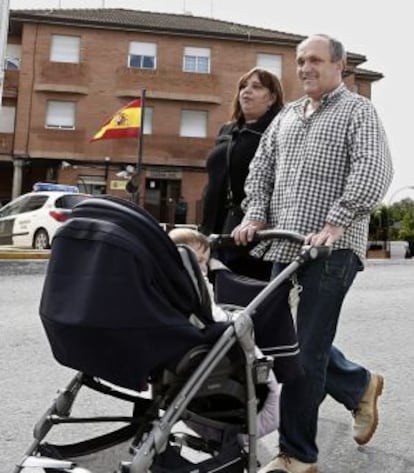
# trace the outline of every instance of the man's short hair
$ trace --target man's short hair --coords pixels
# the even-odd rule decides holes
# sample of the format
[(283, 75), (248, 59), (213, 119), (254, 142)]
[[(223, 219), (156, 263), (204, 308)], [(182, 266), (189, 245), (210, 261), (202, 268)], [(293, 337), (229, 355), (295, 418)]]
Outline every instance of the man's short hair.
[(346, 62), (346, 51), (342, 43), (338, 40), (328, 35), (324, 34), (315, 34), (310, 36), (304, 40), (300, 44), (299, 42), (298, 49), (302, 43), (313, 37), (319, 37), (323, 38), (327, 40), (329, 44), (330, 56), (331, 62), (335, 62), (342, 61)]

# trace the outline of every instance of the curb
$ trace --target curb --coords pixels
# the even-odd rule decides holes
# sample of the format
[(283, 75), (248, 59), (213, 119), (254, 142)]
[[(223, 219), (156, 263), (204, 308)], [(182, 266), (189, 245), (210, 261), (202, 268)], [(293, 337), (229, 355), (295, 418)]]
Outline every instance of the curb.
[(50, 250), (34, 250), (14, 249), (10, 248), (4, 249), (0, 248), (0, 260), (28, 259), (48, 259), (50, 255)]

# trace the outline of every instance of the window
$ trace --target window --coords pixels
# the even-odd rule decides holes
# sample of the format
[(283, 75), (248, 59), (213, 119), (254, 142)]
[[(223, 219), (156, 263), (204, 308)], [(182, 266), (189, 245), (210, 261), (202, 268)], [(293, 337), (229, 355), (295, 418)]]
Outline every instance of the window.
[(78, 186), (81, 192), (90, 194), (95, 195), (106, 194), (107, 184), (103, 176), (89, 175), (84, 175), (82, 176), (78, 176)]
[(46, 128), (73, 129), (75, 129), (75, 117), (76, 107), (74, 102), (48, 101), (47, 103), (46, 118), (46, 122), (45, 124)]
[(152, 121), (153, 113), (153, 109), (154, 108), (145, 106), (144, 117), (143, 135), (151, 135), (152, 133)]
[(75, 63), (80, 63), (80, 37), (70, 36), (52, 35), (51, 42), (50, 61), (54, 62)]
[(183, 66), (183, 71), (187, 72), (202, 73), (210, 73), (210, 48), (205, 48), (185, 47), (184, 51)]
[(20, 69), (21, 55), (21, 47), (20, 45), (12, 44), (7, 44), (6, 46), (5, 61), (5, 69), (10, 70), (16, 70)]
[(187, 137), (196, 137), (205, 138), (207, 135), (207, 119), (208, 115), (206, 111), (197, 111), (183, 110), (181, 116), (180, 136)]
[(15, 107), (2, 105), (0, 111), (0, 132), (3, 133), (14, 133), (15, 115), (16, 110)]
[(67, 194), (62, 196), (55, 201), (55, 208), (71, 209), (77, 204), (86, 199), (88, 197), (80, 194)]
[(1, 218), (21, 213), (24, 206), (28, 200), (30, 196), (24, 196), (21, 198), (19, 198), (5, 206), (4, 208), (0, 210), (0, 216)]
[(263, 68), (268, 70), (277, 75), (280, 80), (282, 76), (282, 59), (281, 55), (269, 54), (261, 53), (257, 55), (257, 67)]
[(128, 63), (128, 67), (132, 68), (147, 69), (156, 69), (156, 61), (157, 47), (155, 43), (130, 42), (129, 47)]
[(31, 196), (25, 203), (21, 211), (23, 212), (27, 212), (37, 210), (41, 208), (45, 203), (48, 199), (48, 195), (34, 195), (36, 196)]

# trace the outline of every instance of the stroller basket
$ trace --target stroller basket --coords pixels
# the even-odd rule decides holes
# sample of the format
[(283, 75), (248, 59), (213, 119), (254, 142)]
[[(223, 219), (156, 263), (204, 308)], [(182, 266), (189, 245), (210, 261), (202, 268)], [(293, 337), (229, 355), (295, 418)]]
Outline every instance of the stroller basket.
[[(40, 304), (40, 315), (52, 352), (59, 363), (78, 371), (65, 389), (60, 392), (35, 426), (33, 442), (13, 471), (17, 473), (27, 468), (42, 468), (47, 472), (86, 472), (76, 467), (76, 459), (129, 440), (129, 459), (118, 458), (117, 473), (187, 473), (194, 472), (253, 473), (257, 469), (256, 446), (256, 417), (270, 368), (269, 358), (257, 356), (255, 332), (262, 331), (260, 321), (265, 319), (283, 284), (303, 264), (326, 254), (326, 249), (302, 247), (296, 259), (279, 276), (264, 287), (257, 285), (238, 318), (228, 323), (215, 323), (212, 318), (210, 304), (206, 302), (200, 271), (192, 253), (182, 255), (153, 217), (133, 203), (111, 197), (87, 199), (74, 208), (71, 219), (58, 230), (54, 239)], [(132, 413), (128, 416), (72, 416), (72, 408), (82, 387), (132, 404)], [(126, 425), (109, 433), (71, 444), (60, 445), (45, 442), (50, 430), (57, 424), (84, 424), (120, 421)], [(273, 230), (258, 234), (258, 238), (287, 238), (302, 245), (304, 238), (296, 233)], [(196, 463), (181, 454), (186, 447), (209, 456)], [(230, 236), (212, 237), (212, 245), (229, 243)], [(280, 360), (276, 357), (275, 370), (287, 360), (285, 354)], [(239, 440), (242, 433), (247, 441), (247, 452)], [(229, 278), (221, 275), (234, 285), (244, 281)], [(176, 427), (185, 424), (184, 434), (177, 432)], [(267, 343), (266, 336), (256, 333), (263, 343)], [(290, 358), (297, 367), (297, 353)], [(190, 322), (195, 317), (202, 325)]]

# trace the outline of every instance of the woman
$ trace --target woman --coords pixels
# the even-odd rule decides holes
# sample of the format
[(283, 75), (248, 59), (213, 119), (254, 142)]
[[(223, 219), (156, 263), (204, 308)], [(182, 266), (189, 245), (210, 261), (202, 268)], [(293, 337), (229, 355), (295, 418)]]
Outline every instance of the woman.
[[(203, 222), (201, 226), (201, 231), (206, 234), (217, 233), (230, 233), (233, 228), (240, 223), (243, 216), (240, 205), (245, 196), (244, 185), (248, 172), (248, 168), (258, 146), (261, 136), (267, 127), (283, 106), (283, 92), (279, 79), (269, 71), (256, 67), (245, 74), (239, 79), (237, 89), (232, 105), (232, 118), (231, 122), (224, 124), (220, 130), (214, 147), (207, 157), (208, 182), (204, 193)], [(235, 272), (260, 279), (269, 279), (271, 264), (250, 257), (246, 247), (223, 251), (217, 256)]]

